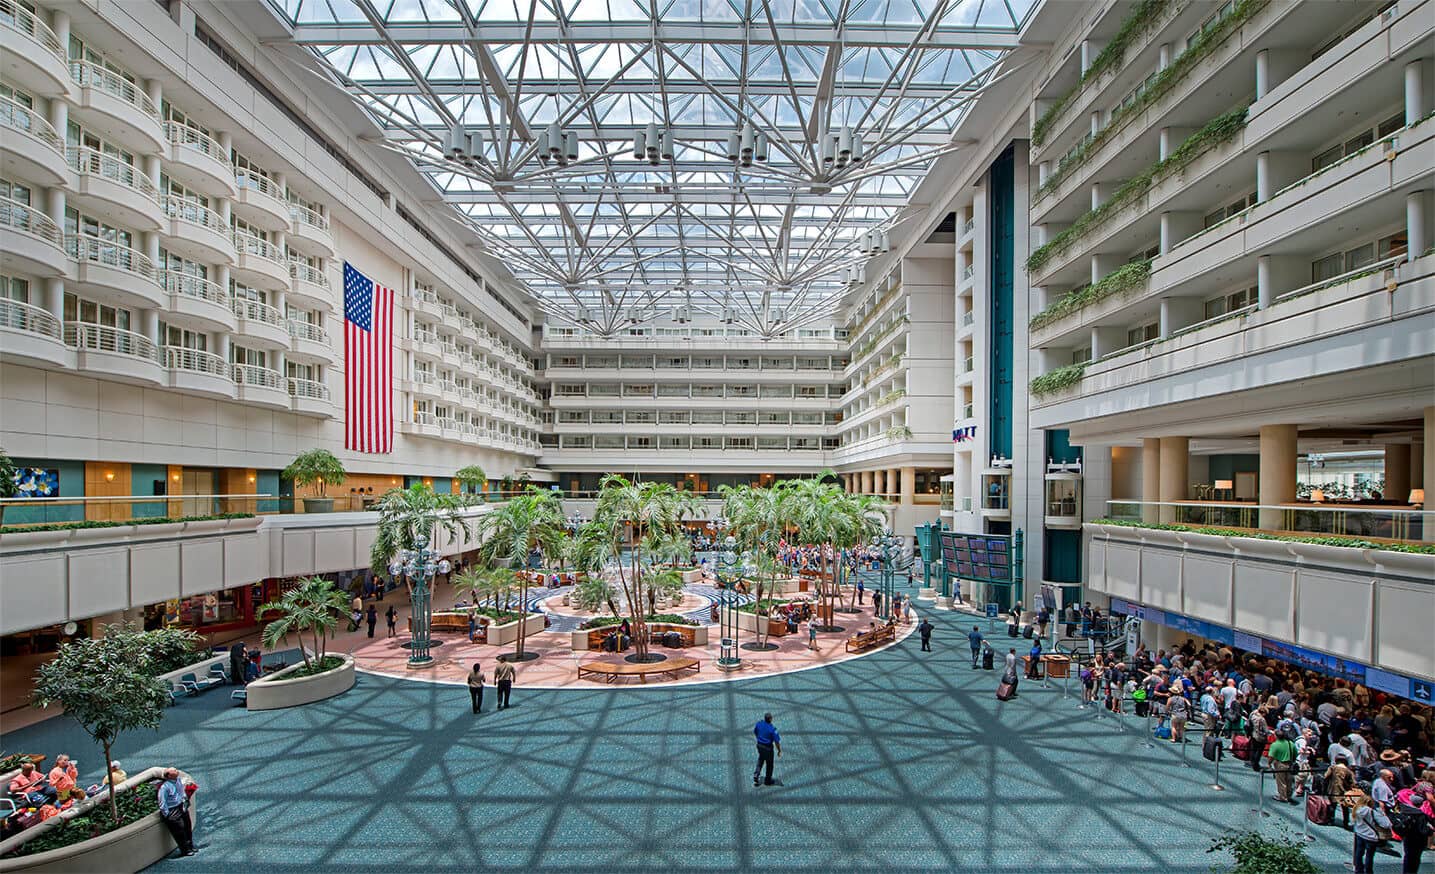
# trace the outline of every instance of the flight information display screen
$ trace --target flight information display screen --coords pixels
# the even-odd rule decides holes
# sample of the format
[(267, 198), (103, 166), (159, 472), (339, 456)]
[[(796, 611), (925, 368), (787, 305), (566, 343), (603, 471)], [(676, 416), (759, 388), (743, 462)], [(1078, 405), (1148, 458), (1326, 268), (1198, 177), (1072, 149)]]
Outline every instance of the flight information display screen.
[(1001, 583), (1011, 583), (1013, 575), (1011, 537), (1004, 535), (970, 534), (942, 530), (941, 537), (943, 559), (946, 571), (952, 575), (963, 579)]

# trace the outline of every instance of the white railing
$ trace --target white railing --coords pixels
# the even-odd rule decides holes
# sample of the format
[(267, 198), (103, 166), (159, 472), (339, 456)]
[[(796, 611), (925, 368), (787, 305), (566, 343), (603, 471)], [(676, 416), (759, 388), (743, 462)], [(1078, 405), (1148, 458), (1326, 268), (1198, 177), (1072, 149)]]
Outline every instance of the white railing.
[(65, 322), (62, 335), (66, 344), (81, 349), (119, 354), (159, 363), (158, 348), (150, 338), (142, 334), (114, 327), (80, 322)]
[(291, 278), (325, 288), (330, 287), (325, 272), (305, 262), (296, 260), (289, 260), (289, 270)]
[(328, 339), (326, 332), (318, 325), (294, 319), (289, 319), (287, 324), (290, 335), (297, 338), (322, 343), (327, 343)]
[(61, 322), (49, 311), (37, 306), (7, 298), (0, 298), (0, 328), (14, 330), (48, 337), (58, 340), (62, 337)]
[(1205, 528), (1292, 532), (1401, 540), (1419, 540), (1423, 531), (1435, 522), (1435, 511), (1380, 504), (1301, 502), (1286, 504), (1259, 504), (1255, 502), (1187, 501), (1150, 502), (1126, 500), (1109, 500), (1107, 504), (1107, 517), (1125, 522), (1142, 523), (1182, 524)]
[(435, 423), (433, 414), (427, 411), (418, 410), (413, 413), (413, 423), (420, 425), (431, 425)]
[(27, 134), (40, 140), (58, 151), (63, 152), (65, 145), (49, 121), (32, 109), (8, 98), (0, 97), (0, 126)]
[(971, 279), (974, 275), (974, 265), (969, 265), (962, 270), (962, 280)]
[(203, 204), (170, 195), (165, 195), (160, 199), (166, 215), (171, 218), (201, 227), (220, 235), (225, 235), (228, 229), (221, 217), (216, 211)]
[(280, 186), (273, 179), (242, 169), (236, 169), (236, 185), (241, 191), (246, 190), (255, 191), (275, 199), (282, 203), (284, 199)]
[(169, 293), (202, 300), (222, 306), (227, 306), (230, 302), (230, 296), (227, 290), (222, 288), (216, 283), (201, 277), (173, 270), (163, 270), (160, 274), (164, 288)]
[(964, 235), (971, 233), (976, 228), (976, 222), (974, 218), (968, 220), (963, 224), (961, 233)]
[(189, 148), (232, 168), (230, 157), (214, 139), (201, 131), (177, 121), (165, 121), (164, 126), (165, 137), (171, 143), (185, 148)]
[(98, 176), (127, 187), (148, 200), (158, 203), (158, 193), (154, 182), (139, 169), (115, 157), (87, 147), (70, 146), (67, 150), (67, 162), (80, 175)]
[(961, 316), (961, 326), (971, 326), (974, 322), (974, 312), (968, 311)]
[(458, 424), (456, 419), (452, 417), (444, 417), (436, 416), (435, 421), (442, 429), (449, 430), (458, 430)]
[(248, 320), (279, 326), (284, 325), (284, 320), (277, 308), (252, 299), (235, 297), (233, 301), (232, 308), (236, 316)]
[(58, 247), (63, 247), (63, 235), (57, 225), (43, 212), (28, 204), (6, 197), (0, 197), (0, 225), (41, 239)]
[(253, 365), (232, 364), (232, 371), (235, 382), (241, 384), (276, 389), (284, 389), (284, 376), (277, 371)]
[(414, 330), (413, 341), (421, 343), (437, 343), (437, 334), (434, 332), (429, 332)]
[(252, 255), (281, 265), (285, 263), (279, 248), (273, 243), (252, 234), (235, 231), (232, 236), (237, 251), (241, 254)]
[(294, 224), (308, 226), (325, 232), (329, 231), (329, 223), (327, 218), (313, 209), (291, 201), (289, 205), (291, 219)]
[(321, 382), (307, 379), (289, 377), (288, 382), (288, 392), (291, 397), (304, 398), (326, 401), (331, 401), (331, 395), (328, 386)]
[(438, 307), (439, 301), (437, 294), (431, 290), (426, 288), (415, 286), (412, 296), (413, 301), (427, 303)]
[(25, 36), (40, 44), (47, 51), (61, 61), (65, 60), (65, 52), (53, 30), (40, 18), (14, 0), (0, 0), (0, 26)]
[(88, 61), (72, 59), (69, 63), (71, 76), (74, 81), (82, 86), (97, 88), (123, 101), (156, 120), (160, 119), (160, 113), (154, 102), (136, 83), (101, 65)]
[(1407, 260), (1407, 252), (1402, 250), (1385, 258), (1326, 279), (1281, 294), (1273, 300), (1279, 302), (1341, 284), (1355, 278), (1389, 269)]
[(100, 264), (129, 272), (157, 282), (156, 272), (150, 259), (142, 253), (108, 240), (86, 234), (65, 234), (66, 249), (70, 257), (78, 260)]
[(448, 379), (441, 379), (438, 384), (441, 391), (457, 395), (459, 391), (457, 384), (452, 380)]
[(169, 369), (226, 377), (230, 376), (227, 362), (220, 356), (206, 351), (182, 347), (164, 346), (165, 364)]
[(423, 371), (415, 371), (412, 376), (412, 381), (418, 384), (427, 386), (434, 385), (436, 381), (436, 377), (431, 372)]

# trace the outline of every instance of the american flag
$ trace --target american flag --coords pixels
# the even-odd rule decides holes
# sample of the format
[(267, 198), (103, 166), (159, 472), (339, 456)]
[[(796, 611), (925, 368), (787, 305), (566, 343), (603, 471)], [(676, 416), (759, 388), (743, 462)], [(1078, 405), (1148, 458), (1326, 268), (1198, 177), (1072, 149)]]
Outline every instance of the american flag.
[(393, 416), (392, 365), (392, 315), (394, 291), (376, 283), (345, 262), (344, 267), (346, 392), (345, 397), (346, 434), (345, 448), (366, 453), (388, 453), (392, 452)]

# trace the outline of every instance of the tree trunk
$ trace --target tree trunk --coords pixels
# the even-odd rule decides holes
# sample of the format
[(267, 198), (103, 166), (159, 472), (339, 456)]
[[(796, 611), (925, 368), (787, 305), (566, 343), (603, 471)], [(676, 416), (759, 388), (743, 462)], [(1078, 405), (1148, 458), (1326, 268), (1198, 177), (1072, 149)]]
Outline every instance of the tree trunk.
[(110, 780), (111, 742), (106, 740), (102, 742), (104, 761), (105, 783), (110, 786), (108, 804), (114, 824), (119, 825), (120, 819), (117, 808), (116, 797), (116, 786)]
[(526, 637), (526, 596), (528, 585), (528, 579), (526, 574), (520, 574), (520, 598), (517, 612), (520, 616), (518, 634), (516, 644), (516, 655), (520, 660), (524, 654), (524, 648)]

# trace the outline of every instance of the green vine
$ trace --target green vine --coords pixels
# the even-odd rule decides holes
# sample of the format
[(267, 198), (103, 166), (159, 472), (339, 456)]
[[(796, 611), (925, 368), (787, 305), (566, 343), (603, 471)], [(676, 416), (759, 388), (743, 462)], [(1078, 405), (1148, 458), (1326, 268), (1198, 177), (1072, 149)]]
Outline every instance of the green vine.
[(1334, 536), (1310, 536), (1270, 534), (1253, 530), (1167, 523), (1149, 523), (1123, 519), (1099, 518), (1087, 524), (1120, 527), (1189, 532), (1214, 536), (1236, 537), (1327, 546), (1378, 550), (1417, 554), (1435, 554), (1435, 544), (1418, 544), (1378, 542), (1356, 537)]
[(885, 394), (876, 400), (874, 407), (881, 407), (904, 397), (907, 393), (905, 389), (896, 389)]
[(1057, 392), (1078, 384), (1084, 376), (1087, 362), (1079, 362), (1047, 372), (1033, 379), (1030, 385), (1030, 395), (1039, 396)]
[(1055, 121), (1086, 87), (1106, 72), (1120, 65), (1124, 60), (1126, 50), (1142, 34), (1157, 23), (1161, 14), (1170, 4), (1170, 0), (1142, 0), (1123, 21), (1117, 33), (1096, 57), (1086, 71), (1082, 73), (1077, 83), (1060, 97), (1041, 115), (1033, 126), (1031, 141), (1033, 146), (1041, 146)]
[(852, 356), (853, 360), (859, 359), (872, 351), (898, 328), (908, 322), (908, 317), (903, 315), (863, 344)]
[(1156, 181), (1182, 169), (1207, 151), (1235, 137), (1246, 125), (1247, 108), (1243, 107), (1217, 117), (1192, 134), (1165, 158), (1125, 182), (1101, 205), (1077, 218), (1072, 224), (1045, 244), (1032, 252), (1026, 263), (1028, 271), (1040, 270), (1053, 257), (1067, 250), (1088, 233), (1102, 225), (1114, 215), (1146, 194)]
[(910, 439), (913, 435), (912, 429), (905, 425), (889, 427), (885, 433), (886, 437), (892, 440)]
[(1083, 286), (1068, 293), (1030, 319), (1029, 327), (1033, 332), (1102, 300), (1143, 286), (1150, 274), (1152, 260), (1148, 259), (1127, 264), (1111, 272), (1096, 283)]

